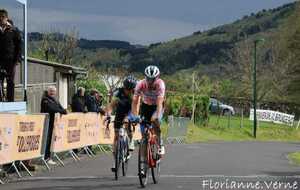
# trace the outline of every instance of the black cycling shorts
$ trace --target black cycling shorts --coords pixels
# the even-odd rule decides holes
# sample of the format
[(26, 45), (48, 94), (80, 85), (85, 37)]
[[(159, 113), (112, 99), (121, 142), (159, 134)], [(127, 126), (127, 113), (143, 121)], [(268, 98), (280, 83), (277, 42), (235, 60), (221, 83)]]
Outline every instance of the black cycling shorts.
[(148, 105), (144, 103), (142, 103), (140, 110), (141, 117), (145, 119), (145, 120), (150, 122), (151, 120), (151, 118), (156, 111), (157, 107), (156, 105)]
[(123, 122), (125, 118), (127, 115), (122, 114), (118, 115), (120, 114), (116, 114), (114, 122), (114, 126), (115, 130), (117, 130), (121, 128), (123, 124)]

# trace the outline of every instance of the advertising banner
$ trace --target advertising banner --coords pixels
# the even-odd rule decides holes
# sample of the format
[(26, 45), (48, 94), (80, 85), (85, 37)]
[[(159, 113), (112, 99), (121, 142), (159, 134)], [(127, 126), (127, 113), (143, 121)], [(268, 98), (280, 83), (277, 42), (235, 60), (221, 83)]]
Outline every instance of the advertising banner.
[(91, 145), (95, 145), (100, 144), (100, 138), (99, 138), (101, 127), (101, 123), (102, 121), (100, 115), (95, 113), (86, 113), (88, 114), (84, 114), (84, 124), (82, 127), (82, 137), (84, 145), (88, 146)]
[(16, 118), (16, 124), (13, 137), (13, 141), (14, 143), (12, 147), (13, 157), (16, 160), (27, 160), (35, 158), (41, 157), (42, 147), (42, 141), (44, 129), (45, 120), (46, 116), (44, 115), (17, 115)]
[(12, 154), (13, 147), (13, 143), (14, 135), (13, 137), (15, 127), (16, 125), (16, 115), (14, 114), (0, 114), (0, 165), (7, 164), (5, 163), (10, 163), (14, 161)]
[(100, 121), (101, 125), (99, 137), (100, 141), (100, 144), (113, 144), (114, 136), (114, 129), (113, 122), (112, 122), (108, 125), (107, 126), (105, 122), (104, 121), (104, 117), (102, 116), (100, 116)]
[(84, 146), (84, 142), (82, 138), (82, 126), (84, 126), (84, 119), (85, 119), (83, 114), (75, 113), (69, 113), (71, 114), (64, 115), (56, 114), (54, 124), (54, 129), (52, 138), (51, 149), (52, 152), (60, 152), (74, 149), (79, 148)]
[[(113, 144), (114, 136), (114, 127), (112, 122), (107, 126), (103, 116), (99, 114), (93, 113), (72, 113), (65, 115), (61, 115), (57, 114), (55, 117), (54, 128), (52, 139), (51, 152), (60, 152), (80, 148), (87, 146), (101, 144), (105, 145), (109, 144)], [(136, 125), (135, 130), (133, 137), (135, 141), (141, 139), (140, 127)]]
[[(279, 124), (283, 124), (287, 125), (292, 126), (294, 122), (294, 118), (295, 116), (279, 112), (275, 111), (267, 110), (262, 110), (258, 109), (257, 112), (257, 120), (262, 121), (271, 122)], [(254, 111), (252, 108), (250, 111), (250, 120), (254, 120)]]
[(28, 115), (6, 114), (0, 114), (0, 164), (2, 165), (6, 163), (10, 163), (17, 160), (28, 160), (40, 157), (42, 156), (42, 152), (44, 127), (46, 116), (41, 114), (39, 115)]

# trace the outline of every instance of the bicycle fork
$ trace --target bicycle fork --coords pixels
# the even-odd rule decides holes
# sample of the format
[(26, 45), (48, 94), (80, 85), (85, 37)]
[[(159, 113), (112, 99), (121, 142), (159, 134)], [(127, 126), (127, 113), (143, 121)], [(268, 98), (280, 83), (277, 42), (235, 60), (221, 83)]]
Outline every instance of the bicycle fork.
[(120, 149), (122, 150), (121, 153), (123, 155), (120, 155), (122, 159), (123, 162), (125, 162), (127, 158), (128, 155), (124, 155), (127, 153), (123, 150), (126, 150), (123, 148), (127, 147), (128, 149), (128, 137), (126, 133), (124, 128), (121, 128), (119, 131), (119, 137), (121, 145), (122, 148)]

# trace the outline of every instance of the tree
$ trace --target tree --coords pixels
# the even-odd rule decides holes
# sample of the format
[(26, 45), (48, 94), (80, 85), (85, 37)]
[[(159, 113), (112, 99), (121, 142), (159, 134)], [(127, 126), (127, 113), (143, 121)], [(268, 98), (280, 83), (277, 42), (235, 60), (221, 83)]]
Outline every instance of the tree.
[(291, 81), (288, 86), (288, 92), (292, 100), (293, 101), (299, 104), (300, 104), (300, 24), (298, 21), (297, 30), (295, 34), (294, 34), (290, 44), (289, 49), (290, 50), (292, 54), (292, 59), (291, 57), (293, 64), (289, 72), (289, 75), (291, 79)]
[(107, 68), (101, 71), (101, 73), (99, 73), (99, 77), (104, 83), (106, 87), (109, 94), (109, 102), (110, 102), (113, 95), (113, 93), (117, 88), (121, 86), (122, 82), (124, 79), (126, 75), (126, 71), (122, 68), (118, 67), (107, 67)]
[(119, 87), (124, 79), (124, 77), (128, 74), (126, 64), (129, 61), (130, 57), (129, 55), (121, 55), (121, 52), (118, 50), (112, 50), (104, 49), (101, 51), (97, 52), (97, 60), (96, 62), (92, 64), (92, 68), (97, 70), (98, 72), (98, 76), (105, 84), (109, 93), (109, 102), (110, 102), (113, 95), (113, 92), (117, 89), (115, 88)]
[[(232, 79), (239, 82), (236, 83), (236, 92), (233, 97), (243, 97), (247, 99), (252, 99), (253, 88), (252, 83), (253, 85), (252, 75), (253, 71), (254, 53), (254, 40), (246, 38), (241, 42), (236, 44), (236, 45), (233, 49), (233, 62), (231, 66), (234, 69), (232, 75)], [(279, 71), (280, 73), (280, 68), (275, 58), (276, 56), (276, 47), (270, 47), (270, 44), (260, 44), (257, 48), (257, 73), (257, 101), (261, 102), (265, 100), (271, 100), (274, 92), (273, 88), (276, 85), (277, 77), (275, 81), (274, 78)], [(266, 54), (269, 50), (270, 59), (266, 59)]]
[(46, 60), (50, 60), (58, 62), (64, 64), (71, 64), (75, 49), (76, 49), (78, 40), (78, 34), (77, 29), (73, 28), (72, 29), (64, 33), (62, 33), (58, 31), (47, 32), (43, 34), (41, 45), (39, 49), (39, 51), (43, 53)]

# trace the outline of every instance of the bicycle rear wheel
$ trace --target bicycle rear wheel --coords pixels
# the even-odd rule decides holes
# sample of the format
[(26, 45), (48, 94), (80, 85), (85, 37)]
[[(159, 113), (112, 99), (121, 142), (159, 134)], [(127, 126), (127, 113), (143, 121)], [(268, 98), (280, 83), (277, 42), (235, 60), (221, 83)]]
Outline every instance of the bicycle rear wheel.
[(122, 149), (121, 142), (119, 139), (117, 145), (115, 152), (115, 180), (118, 180), (119, 176), (120, 167), (122, 156), (122, 152), (121, 154)]
[(148, 181), (148, 163), (147, 156), (145, 154), (145, 149), (147, 149), (147, 144), (144, 144), (142, 140), (139, 146), (138, 163), (138, 172), (140, 184), (143, 188), (147, 185)]

